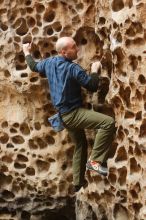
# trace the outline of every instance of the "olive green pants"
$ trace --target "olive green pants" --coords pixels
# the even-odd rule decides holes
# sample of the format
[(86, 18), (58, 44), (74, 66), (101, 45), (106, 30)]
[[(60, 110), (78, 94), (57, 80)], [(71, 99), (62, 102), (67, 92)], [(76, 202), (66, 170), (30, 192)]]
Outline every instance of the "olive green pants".
[(74, 185), (79, 185), (83, 183), (84, 179), (84, 175), (86, 170), (87, 154), (87, 142), (85, 134), (84, 129), (97, 129), (97, 131), (93, 148), (91, 154), (90, 159), (96, 161), (102, 162), (106, 162), (108, 158), (108, 155), (111, 144), (115, 131), (115, 123), (113, 118), (109, 116), (96, 112), (92, 110), (88, 110), (83, 108), (79, 108), (74, 110), (69, 113), (62, 115), (62, 119), (68, 131), (70, 136), (75, 144), (75, 146), (73, 158), (73, 179)]

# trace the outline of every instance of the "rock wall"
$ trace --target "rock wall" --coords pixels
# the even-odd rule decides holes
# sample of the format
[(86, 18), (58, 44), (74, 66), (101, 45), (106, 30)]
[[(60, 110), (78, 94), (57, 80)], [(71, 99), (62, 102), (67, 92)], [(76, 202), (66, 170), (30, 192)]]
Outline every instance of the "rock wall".
[[(38, 220), (42, 219), (57, 220), (85, 220), (146, 220), (146, 100), (146, 76), (145, 72), (146, 50), (145, 46), (146, 40), (146, 0), (136, 0), (69, 0), (39, 0), (0, 0), (0, 105), (0, 189), (0, 219), (19, 220)], [(102, 89), (96, 94), (92, 95), (83, 90), (86, 105), (89, 109), (93, 103), (94, 109), (116, 117), (117, 132), (113, 147), (115, 153), (108, 162), (109, 170), (109, 176), (105, 178), (93, 173), (87, 173), (88, 186), (76, 195), (76, 201), (72, 189), (72, 164), (73, 145), (66, 131), (55, 133), (47, 122), (47, 118), (55, 112), (51, 103), (47, 79), (42, 75), (30, 71), (26, 64), (22, 49), (22, 43), (32, 42), (32, 55), (37, 60), (57, 54), (54, 47), (56, 41), (60, 36), (73, 36), (80, 49), (79, 56), (77, 61), (89, 72), (92, 61), (101, 60), (104, 79), (102, 83)], [(94, 132), (87, 131), (88, 142), (90, 152), (94, 139)]]

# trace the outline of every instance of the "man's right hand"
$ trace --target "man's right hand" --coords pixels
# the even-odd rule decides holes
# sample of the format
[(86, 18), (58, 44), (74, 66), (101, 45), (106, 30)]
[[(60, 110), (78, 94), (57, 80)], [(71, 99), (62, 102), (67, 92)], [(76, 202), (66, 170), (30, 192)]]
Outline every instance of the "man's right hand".
[(100, 61), (95, 61), (97, 62), (92, 63), (91, 70), (91, 72), (97, 72), (101, 69), (102, 65), (101, 65)]
[(25, 56), (30, 55), (31, 45), (30, 43), (25, 43), (27, 44), (23, 44), (23, 51), (25, 55)]

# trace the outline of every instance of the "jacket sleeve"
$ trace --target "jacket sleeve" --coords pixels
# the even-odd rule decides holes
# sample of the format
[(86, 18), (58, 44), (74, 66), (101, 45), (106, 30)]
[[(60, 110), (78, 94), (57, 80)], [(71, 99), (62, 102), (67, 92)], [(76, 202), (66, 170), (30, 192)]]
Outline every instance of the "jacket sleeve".
[(28, 55), (25, 57), (27, 64), (32, 71), (37, 72), (38, 72), (36, 68), (36, 66), (38, 63), (39, 62), (35, 62), (31, 55)]
[(101, 77), (96, 73), (91, 73), (90, 77), (91, 75), (91, 78), (87, 84), (86, 84), (85, 88), (90, 91), (92, 92), (96, 92), (99, 87), (100, 81), (101, 81)]

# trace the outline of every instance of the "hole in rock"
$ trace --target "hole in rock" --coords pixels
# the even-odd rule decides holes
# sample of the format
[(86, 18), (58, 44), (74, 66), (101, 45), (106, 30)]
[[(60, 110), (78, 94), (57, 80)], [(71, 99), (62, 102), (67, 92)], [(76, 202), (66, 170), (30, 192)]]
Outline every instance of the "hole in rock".
[(4, 172), (2, 173), (7, 172), (8, 172), (8, 167), (5, 165), (1, 165), (0, 170), (0, 172)]
[(22, 169), (26, 168), (26, 164), (21, 164), (17, 162), (15, 162), (14, 165), (15, 168), (18, 169)]
[(134, 190), (130, 190), (130, 193), (133, 199), (138, 199), (138, 195), (136, 191)]
[(8, 123), (9, 122), (6, 121), (2, 122), (1, 127), (3, 128), (7, 128), (8, 127)]
[[(39, 21), (41, 20), (38, 21), (37, 19), (37, 26), (40, 27), (42, 26), (42, 22)], [(38, 19), (38, 17), (36, 18)], [(39, 20), (40, 18), (41, 19), (40, 17)]]
[(13, 161), (12, 157), (7, 155), (6, 155), (1, 158), (3, 162), (10, 163), (14, 162)]
[(50, 1), (49, 4), (50, 7), (54, 9), (57, 8), (58, 4), (58, 1), (56, 0), (52, 1)]
[(20, 63), (24, 63), (25, 59), (24, 55), (20, 53), (16, 58)]
[(114, 218), (117, 219), (129, 220), (128, 210), (123, 206), (120, 204), (116, 204), (114, 208)]
[(14, 148), (14, 145), (10, 143), (9, 143), (5, 146), (8, 148)]
[(35, 174), (35, 169), (31, 167), (27, 167), (26, 170), (26, 174), (30, 176), (34, 176)]
[(137, 57), (133, 56), (135, 55), (131, 55), (129, 56), (130, 64), (131, 66), (133, 71), (135, 71), (136, 70), (138, 65), (138, 61)]
[(66, 181), (64, 180), (60, 180), (58, 186), (59, 186), (58, 189), (59, 187), (59, 192), (63, 192), (65, 189)]
[(119, 184), (122, 186), (126, 184), (127, 170), (127, 168), (125, 167), (121, 167), (123, 168), (118, 169), (119, 178), (118, 179)]
[(41, 128), (41, 124), (39, 122), (35, 122), (34, 125), (34, 126), (36, 130), (40, 130)]
[(39, 80), (39, 77), (32, 77), (30, 80), (30, 82), (34, 83), (35, 82)]
[(19, 36), (16, 36), (15, 38), (14, 36), (14, 40), (19, 43), (20, 41), (21, 43), (21, 38)]
[(55, 159), (51, 158), (48, 159), (48, 160), (50, 163), (55, 162)]
[(113, 0), (112, 5), (112, 10), (116, 12), (117, 12), (124, 8), (124, 5), (123, 0), (120, 0), (116, 1), (118, 0)]
[(144, 75), (140, 74), (138, 78), (139, 82), (143, 85), (144, 84), (146, 84), (146, 79)]
[(10, 128), (10, 132), (13, 133), (17, 133), (17, 130), (14, 128)]
[(44, 16), (44, 21), (48, 22), (52, 22), (54, 20), (55, 16), (55, 12), (53, 11), (49, 11), (45, 13)]
[(29, 28), (34, 26), (36, 22), (34, 18), (30, 16), (28, 16), (27, 19), (27, 23), (29, 27)]
[(18, 154), (17, 157), (18, 160), (22, 162), (27, 162), (28, 160), (29, 159), (25, 156), (21, 154)]
[(41, 57), (40, 51), (39, 50), (35, 50), (33, 53), (34, 58), (36, 59), (40, 59)]
[(116, 29), (118, 28), (118, 25), (115, 21), (113, 24), (113, 28)]
[[(126, 7), (127, 5), (130, 9), (133, 5), (133, 0), (126, 0), (125, 5)], [(133, 16), (133, 15), (132, 14), (132, 16)]]
[(31, 43), (32, 41), (32, 36), (30, 35), (26, 35), (26, 37), (25, 35), (22, 41), (24, 45), (26, 43)]
[(31, 214), (30, 213), (26, 211), (22, 211), (21, 216), (21, 220), (30, 220)]
[[(16, 70), (19, 70), (17, 71), (21, 70), (25, 70), (27, 67), (27, 65), (23, 64), (25, 65), (20, 64), (22, 65), (19, 64), (16, 64)], [(19, 87), (23, 84), (19, 81), (14, 81)]]
[(135, 155), (140, 157), (142, 153), (140, 147), (140, 145), (139, 147), (137, 143), (134, 150)]
[(8, 134), (3, 132), (4, 133), (0, 134), (0, 142), (3, 144), (7, 143), (9, 139), (9, 138)]
[(136, 113), (135, 119), (137, 120), (141, 120), (142, 118), (142, 111), (140, 111)]
[(38, 167), (38, 172), (41, 172), (46, 171), (44, 172), (48, 171), (48, 170), (50, 166), (50, 164), (48, 162), (40, 160), (37, 160), (36, 163), (37, 169)]
[(125, 112), (125, 117), (123, 118), (127, 119), (128, 117), (128, 119), (136, 117), (134, 116), (136, 115), (132, 112), (128, 111)]
[(140, 203), (134, 203), (133, 205), (133, 209), (137, 215), (140, 211), (140, 209), (144, 206)]
[(48, 187), (49, 184), (48, 183), (46, 180), (42, 180), (42, 184), (44, 187)]
[(122, 87), (120, 87), (119, 94), (123, 100), (123, 102), (125, 102), (128, 108), (130, 104), (130, 98), (131, 90), (129, 86), (128, 85), (125, 89)]
[(2, 197), (7, 200), (12, 199), (16, 196), (11, 192), (7, 190), (4, 190), (2, 193)]
[(145, 101), (144, 106), (145, 112), (146, 110), (146, 103)]
[(4, 71), (4, 76), (8, 78), (9, 77), (11, 76), (10, 72), (7, 70)]
[(116, 160), (115, 158), (115, 162), (118, 162), (122, 161), (127, 160), (127, 153), (124, 147), (120, 147), (118, 150)]
[(42, 139), (40, 138), (36, 138), (35, 140), (41, 149), (42, 149), (47, 147), (47, 143)]
[(120, 32), (118, 32), (117, 36), (117, 40), (118, 42), (122, 42), (122, 36)]
[(116, 67), (120, 70), (122, 70), (124, 64), (124, 60), (125, 56), (123, 51), (122, 48), (119, 47), (115, 49), (113, 53), (117, 58), (117, 60)]
[(61, 166), (62, 170), (66, 170), (67, 168), (67, 163), (66, 165), (65, 163)]
[(20, 24), (19, 28), (16, 29), (16, 33), (21, 36), (25, 35), (28, 31), (28, 29), (25, 19), (22, 18), (21, 21), (21, 26)]
[(11, 183), (13, 178), (11, 175), (6, 176), (5, 174), (1, 173), (0, 174), (0, 186), (7, 185)]
[(66, 210), (67, 211), (63, 210), (62, 211), (60, 210), (57, 214), (57, 210), (56, 213), (52, 211), (53, 212), (49, 211), (47, 213), (47, 211), (43, 214), (42, 219), (43, 220), (75, 220), (75, 214), (72, 213), (73, 211), (71, 211), (69, 207), (67, 209), (67, 206), (66, 209), (71, 212), (71, 213), (66, 215), (69, 216), (70, 214), (70, 217), (66, 217), (64, 213), (68, 211)]
[(57, 53), (57, 51), (55, 50), (51, 50), (52, 57), (53, 55), (54, 57)]
[(117, 176), (115, 174), (110, 172), (108, 176), (108, 178), (112, 185), (115, 185), (116, 184)]
[(84, 4), (82, 3), (78, 3), (80, 4), (76, 4), (76, 9), (78, 10), (82, 10), (84, 8)]
[(55, 143), (55, 139), (49, 135), (48, 134), (45, 138), (45, 139), (49, 145), (53, 145)]
[(39, 30), (39, 28), (38, 27), (34, 27), (32, 30), (32, 34), (34, 35), (38, 34)]
[(31, 0), (26, 0), (28, 1), (25, 1), (26, 6), (32, 5), (31, 4)]
[(42, 4), (37, 3), (36, 6), (36, 10), (38, 13), (42, 13), (45, 9), (45, 6)]
[(26, 9), (25, 7), (26, 13), (31, 14), (33, 13), (33, 8), (29, 7), (27, 7)]
[(126, 34), (131, 37), (135, 36), (135, 32), (133, 27), (129, 27), (126, 31)]
[(50, 57), (50, 53), (46, 52), (44, 58), (46, 58)]
[(105, 24), (106, 20), (104, 17), (100, 17), (99, 20), (98, 24), (103, 25)]
[(8, 28), (9, 27), (5, 24), (1, 23), (0, 26), (0, 27), (2, 31), (6, 31)]
[(136, 89), (135, 99), (137, 99), (140, 103), (141, 99), (142, 101), (143, 99), (142, 95), (138, 89)]
[(81, 43), (83, 45), (87, 44), (87, 40), (84, 38), (82, 38)]
[(22, 136), (18, 135), (17, 135), (13, 137), (12, 138), (13, 143), (17, 144), (21, 144), (25, 142), (24, 138)]
[[(126, 203), (127, 201), (127, 192), (125, 190), (121, 190), (117, 192), (117, 197), (120, 197), (120, 201), (123, 203)], [(119, 218), (119, 220), (120, 220), (120, 219)]]
[(30, 139), (29, 142), (29, 148), (31, 149), (35, 149), (33, 150), (38, 149), (38, 147), (34, 142), (34, 140)]
[(55, 22), (53, 25), (53, 27), (56, 32), (60, 32), (62, 30), (62, 26), (60, 22)]
[(136, 163), (138, 162), (136, 160), (133, 156), (133, 158), (130, 158), (130, 174), (137, 173), (140, 171), (140, 165)]
[(20, 131), (21, 131), (23, 135), (29, 135), (30, 134), (30, 130), (27, 123), (25, 123), (25, 122), (21, 124), (20, 127)]
[(50, 28), (47, 28), (47, 34), (49, 35), (53, 35), (54, 31), (53, 31), (52, 27), (48, 27)]
[(105, 98), (109, 90), (109, 79), (107, 77), (103, 77), (101, 80), (101, 83), (99, 88), (98, 97), (98, 101), (100, 104), (105, 102)]
[(17, 128), (19, 127), (19, 123), (14, 123), (13, 126)]
[(133, 37), (137, 34), (142, 34), (143, 32), (143, 28), (141, 23), (137, 22), (133, 22), (127, 30), (126, 33), (128, 36)]
[(142, 137), (146, 137), (146, 120), (145, 118), (142, 122), (141, 126), (140, 127), (140, 132), (139, 136)]
[(140, 46), (145, 45), (145, 41), (144, 38), (143, 38), (138, 37), (133, 40), (133, 45), (137, 45)]
[(28, 74), (26, 73), (21, 73), (21, 77), (24, 78), (28, 77)]
[(65, 140), (64, 140), (60, 143), (63, 145), (64, 145), (68, 142)]
[(30, 198), (26, 197), (18, 197), (16, 200), (16, 204), (19, 204), (17, 205), (21, 207), (23, 205), (29, 204), (30, 202)]

